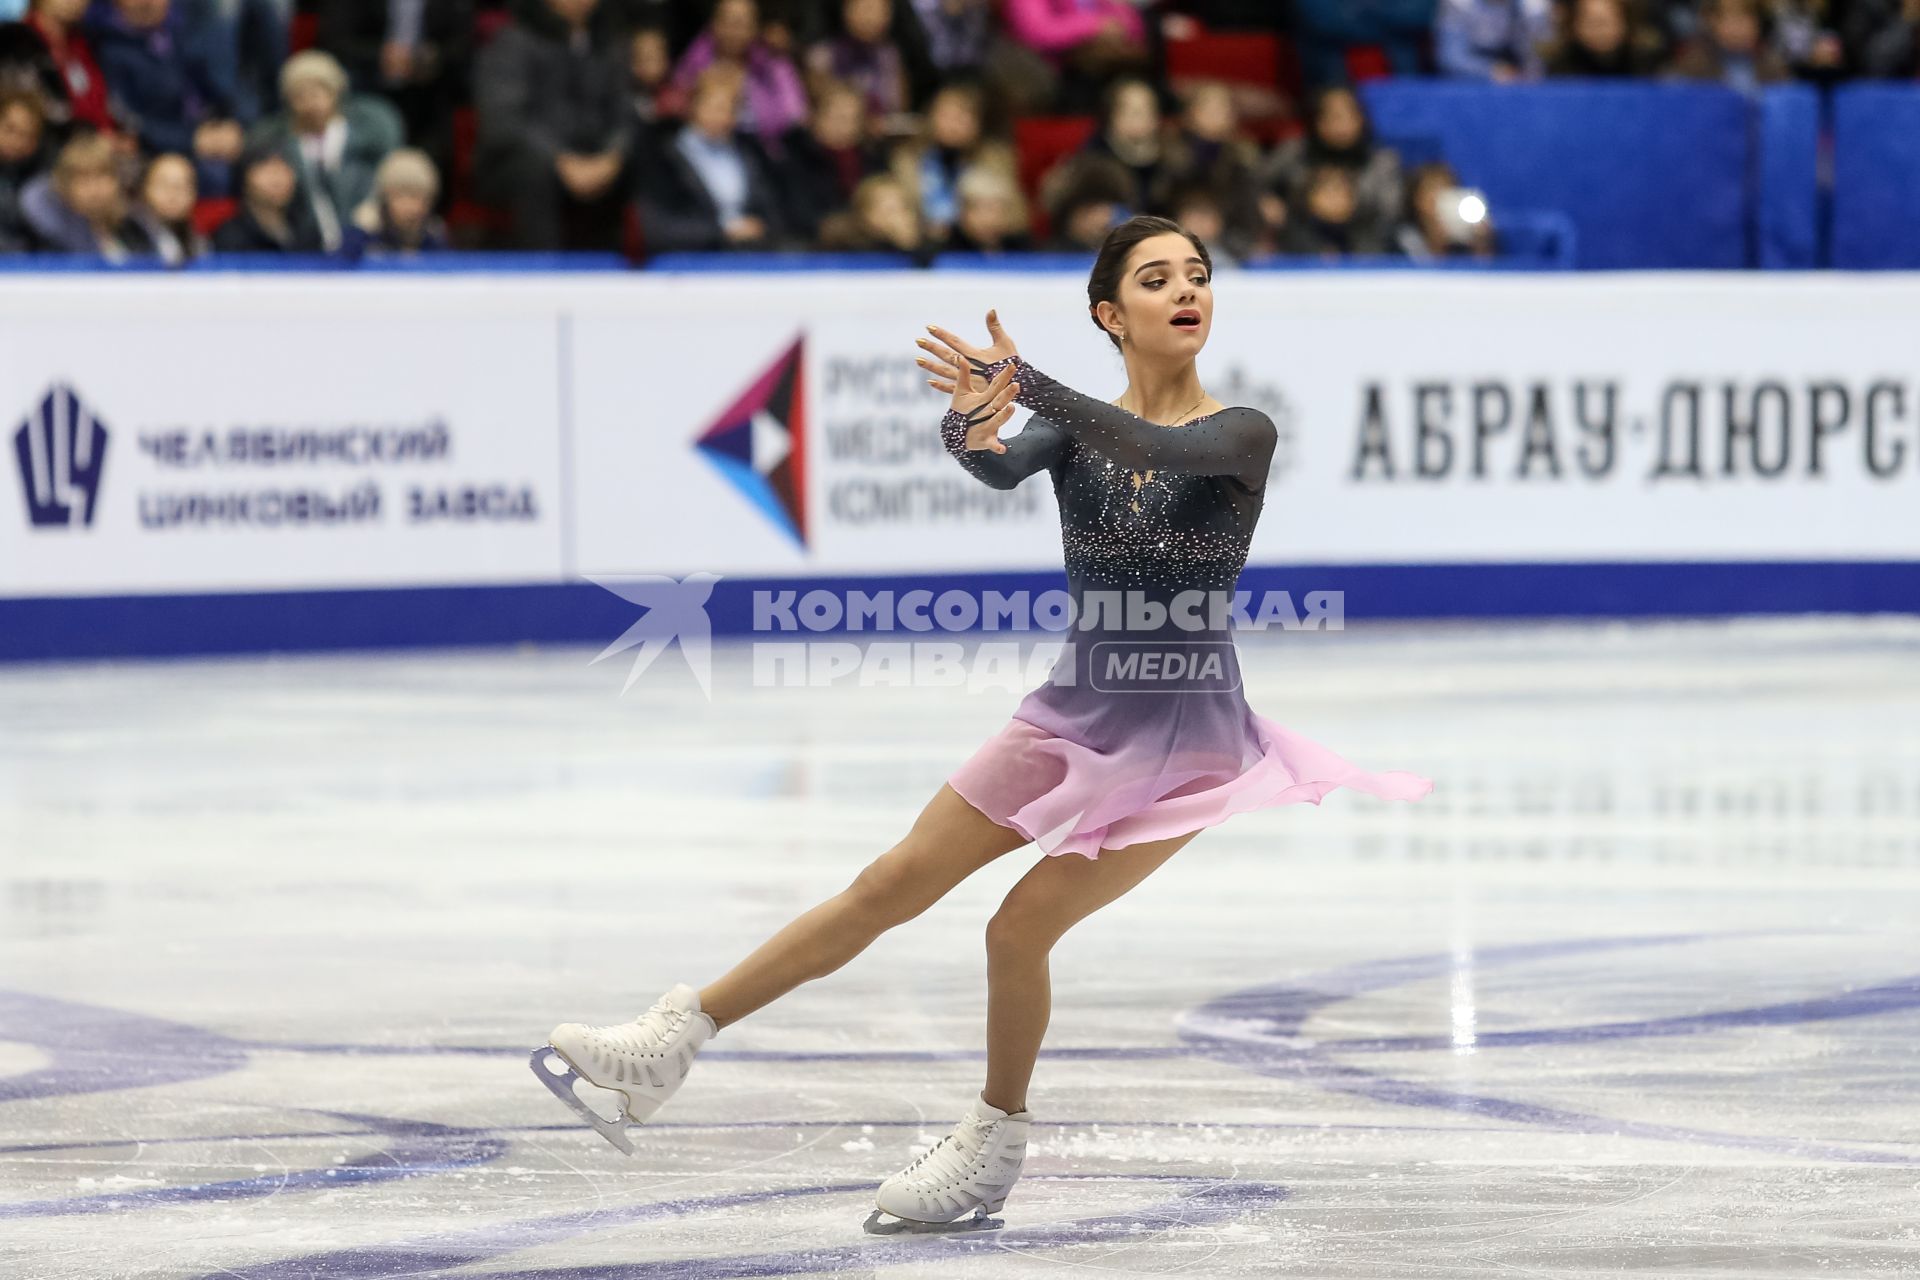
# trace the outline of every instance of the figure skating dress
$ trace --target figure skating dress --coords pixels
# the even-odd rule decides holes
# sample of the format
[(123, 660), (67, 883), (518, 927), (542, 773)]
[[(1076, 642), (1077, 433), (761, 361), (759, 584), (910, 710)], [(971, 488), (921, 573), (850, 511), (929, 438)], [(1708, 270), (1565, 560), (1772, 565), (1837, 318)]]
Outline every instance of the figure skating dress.
[[(1076, 619), (1047, 681), (1023, 698), (1008, 724), (946, 779), (956, 792), (991, 819), (1018, 831), (1050, 855), (1083, 854), (1182, 835), (1256, 808), (1319, 801), (1338, 786), (1409, 802), (1431, 792), (1431, 780), (1405, 771), (1370, 772), (1250, 709), (1244, 697), (1229, 618), (1194, 602), (1231, 599), (1260, 513), (1277, 430), (1265, 413), (1234, 406), (1177, 426), (1163, 426), (1068, 388), (1016, 358), (1017, 402), (1036, 414), (1001, 452), (965, 448), (965, 417), (950, 410), (941, 426), (944, 445), (968, 472), (1002, 490), (1043, 469), (1050, 474), (1060, 514), (1064, 560)], [(1128, 602), (1121, 609), (1098, 607), (1101, 596)], [(991, 378), (1008, 362), (976, 367)], [(1155, 604), (1166, 610), (1166, 621), (1154, 627)]]

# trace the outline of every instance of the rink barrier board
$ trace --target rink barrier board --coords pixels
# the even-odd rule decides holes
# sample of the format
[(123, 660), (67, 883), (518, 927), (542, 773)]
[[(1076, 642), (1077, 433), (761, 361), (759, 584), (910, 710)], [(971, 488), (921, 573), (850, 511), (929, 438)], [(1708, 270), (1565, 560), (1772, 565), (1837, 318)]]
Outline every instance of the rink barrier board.
[[(481, 280), (0, 280), (0, 301), (22, 302), (0, 336), (0, 657), (41, 658), (517, 643), (608, 643), (638, 612), (591, 583), (610, 574), (724, 573), (714, 621), (721, 634), (741, 633), (752, 587), (1060, 584), (1059, 519), (1044, 479), (998, 493), (967, 478), (932, 434), (944, 405), (911, 361), (921, 320), (1000, 310), (1029, 354), (1066, 385), (1110, 391), (1123, 375), (1073, 299), (1080, 277), (880, 274), (779, 279), (553, 276)], [(1203, 374), (1224, 401), (1261, 407), (1280, 433), (1245, 586), (1348, 590), (1349, 617), (1639, 617), (1811, 612), (1920, 612), (1920, 534), (1910, 497), (1920, 479), (1920, 375), (1903, 322), (1920, 304), (1920, 276), (1279, 277), (1245, 273), (1221, 290), (1233, 313), (1202, 354)], [(314, 349), (353, 376), (312, 378)]]
[[(640, 611), (596, 584), (579, 583), (210, 594), (0, 599), (0, 661), (82, 660), (383, 649), (609, 644), (640, 616)], [(1253, 566), (1244, 571), (1239, 586), (1255, 593), (1286, 590), (1297, 603), (1313, 591), (1342, 590), (1346, 622), (1434, 619), (1671, 618), (1820, 613), (1920, 613), (1920, 561), (1908, 562), (1604, 563)], [(776, 591), (1049, 591), (1066, 585), (1058, 572), (795, 578), (721, 578), (707, 608), (716, 637), (751, 636), (754, 591)], [(887, 633), (887, 638), (937, 639), (955, 632)], [(762, 633), (786, 641), (805, 640), (811, 633)]]

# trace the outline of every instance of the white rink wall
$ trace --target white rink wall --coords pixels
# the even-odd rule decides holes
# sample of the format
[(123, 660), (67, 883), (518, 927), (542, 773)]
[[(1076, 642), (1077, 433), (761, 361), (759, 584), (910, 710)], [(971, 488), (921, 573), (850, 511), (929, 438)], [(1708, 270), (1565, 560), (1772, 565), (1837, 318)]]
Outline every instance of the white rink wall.
[[(938, 446), (942, 398), (923, 384), (912, 343), (930, 321), (974, 334), (992, 305), (1033, 364), (1102, 399), (1125, 386), (1118, 358), (1086, 319), (1079, 275), (822, 273), (746, 277), (652, 273), (610, 277), (0, 278), (0, 392), (9, 476), (0, 487), (0, 612), (17, 626), (56, 627), (60, 601), (440, 588), (583, 588), (588, 577), (640, 573), (806, 582), (937, 573), (982, 582), (1059, 570), (1057, 519), (1044, 478), (1003, 494), (972, 481)], [(1425, 573), (1422, 613), (1538, 612), (1559, 594), (1573, 612), (1708, 612), (1920, 609), (1920, 368), (1910, 342), (1920, 276), (1267, 274), (1221, 274), (1214, 327), (1200, 370), (1214, 395), (1271, 413), (1283, 433), (1249, 570), (1347, 565), (1387, 589)], [(1432, 591), (1436, 570), (1473, 590)]]

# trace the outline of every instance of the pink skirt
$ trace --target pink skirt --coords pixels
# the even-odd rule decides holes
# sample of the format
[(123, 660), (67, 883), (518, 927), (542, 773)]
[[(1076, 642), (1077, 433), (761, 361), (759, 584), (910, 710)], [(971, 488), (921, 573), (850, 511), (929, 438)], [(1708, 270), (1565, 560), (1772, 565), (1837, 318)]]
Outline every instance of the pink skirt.
[(1144, 745), (1105, 753), (1015, 717), (948, 777), (948, 785), (990, 819), (1018, 831), (1052, 857), (1074, 852), (1095, 860), (1103, 850), (1158, 840), (1207, 828), (1239, 812), (1302, 802), (1318, 804), (1327, 793), (1342, 786), (1392, 800), (1416, 801), (1434, 790), (1430, 779), (1405, 771), (1366, 772), (1325, 747), (1249, 711), (1257, 754), (1228, 768), (1217, 754), (1168, 755)]

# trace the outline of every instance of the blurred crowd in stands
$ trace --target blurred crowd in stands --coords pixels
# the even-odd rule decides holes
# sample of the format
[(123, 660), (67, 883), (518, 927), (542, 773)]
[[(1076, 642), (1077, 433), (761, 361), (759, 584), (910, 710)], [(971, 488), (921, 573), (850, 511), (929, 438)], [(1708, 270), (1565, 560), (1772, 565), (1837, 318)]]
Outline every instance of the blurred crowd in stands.
[[(1132, 211), (1164, 213), (1200, 232), (1226, 260), (1276, 254), (1490, 255), (1497, 229), (1473, 211), (1444, 163), (1404, 170), (1393, 149), (1377, 144), (1353, 82), (1375, 75), (1441, 75), (1507, 84), (1556, 77), (1641, 77), (1720, 83), (1746, 93), (1790, 78), (1913, 77), (1920, 71), (1919, 0), (577, 0), (34, 0), (0, 0), (0, 248), (182, 264), (211, 252), (392, 256), (463, 247), (627, 252), (805, 249), (899, 252), (924, 262), (941, 252), (1087, 251)], [(1231, 76), (1178, 54), (1200, 35), (1235, 58)]]

